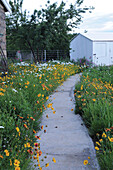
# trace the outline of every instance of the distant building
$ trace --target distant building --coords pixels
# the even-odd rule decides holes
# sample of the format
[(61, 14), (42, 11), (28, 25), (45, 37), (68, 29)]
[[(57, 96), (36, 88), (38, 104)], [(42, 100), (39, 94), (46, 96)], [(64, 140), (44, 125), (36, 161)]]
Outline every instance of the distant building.
[(70, 53), (70, 58), (71, 62), (72, 60), (76, 62), (77, 62), (77, 60), (85, 57), (87, 60), (91, 60), (93, 55), (93, 41), (90, 39), (81, 34), (77, 34), (79, 35), (74, 36), (70, 43), (70, 50), (71, 48)]
[(72, 60), (76, 61), (81, 58), (85, 58), (90, 61), (91, 60), (96, 65), (113, 65), (113, 34), (111, 33), (107, 34), (103, 34), (99, 33), (99, 34), (90, 35), (89, 38), (81, 34), (79, 34), (72, 39), (70, 43), (70, 49), (71, 47), (70, 54), (70, 60)]
[(6, 0), (0, 0), (0, 46), (2, 49), (6, 57), (6, 27), (5, 16), (5, 12), (11, 12), (11, 10), (9, 5)]

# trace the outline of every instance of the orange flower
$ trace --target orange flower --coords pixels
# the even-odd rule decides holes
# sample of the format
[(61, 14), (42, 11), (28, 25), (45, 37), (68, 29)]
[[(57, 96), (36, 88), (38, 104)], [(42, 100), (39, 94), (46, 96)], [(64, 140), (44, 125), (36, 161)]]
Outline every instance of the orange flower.
[(36, 120), (32, 117), (29, 118), (34, 121)]
[(34, 137), (40, 140), (40, 137), (38, 136), (36, 136)]
[(33, 133), (36, 133), (35, 129), (34, 131), (33, 129)]
[(41, 127), (42, 131), (43, 129), (43, 124)]
[(42, 94), (38, 94), (38, 97), (42, 96), (40, 95)]
[(14, 109), (15, 110), (16, 110), (15, 106)]
[(28, 128), (26, 124), (23, 125), (25, 126), (23, 127)]
[(4, 159), (3, 158), (3, 157), (0, 153), (0, 158)]
[(70, 110), (73, 111), (73, 108)]
[(91, 99), (95, 102), (97, 100), (95, 99)]

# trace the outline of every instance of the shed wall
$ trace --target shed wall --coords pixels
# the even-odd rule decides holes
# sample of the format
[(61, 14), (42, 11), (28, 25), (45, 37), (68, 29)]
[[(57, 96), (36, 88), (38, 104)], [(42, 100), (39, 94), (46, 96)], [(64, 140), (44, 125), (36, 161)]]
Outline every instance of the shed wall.
[(93, 54), (93, 45), (92, 40), (89, 39), (84, 36), (83, 37), (80, 33), (78, 36), (71, 41), (70, 46), (71, 50), (70, 51), (70, 58), (71, 62), (72, 60), (76, 61), (81, 58), (85, 58), (84, 57), (88, 60), (92, 60)]
[(110, 66), (108, 65), (113, 65), (113, 41), (96, 41), (94, 42), (93, 43), (93, 62), (97, 65), (105, 65)]

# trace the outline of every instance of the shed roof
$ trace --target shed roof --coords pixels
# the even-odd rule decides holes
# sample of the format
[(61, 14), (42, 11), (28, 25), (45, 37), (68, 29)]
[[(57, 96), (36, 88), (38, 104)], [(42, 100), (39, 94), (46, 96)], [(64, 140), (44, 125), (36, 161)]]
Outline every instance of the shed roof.
[(113, 41), (113, 33), (111, 32), (105, 32), (101, 33), (103, 32), (100, 32), (96, 33), (85, 33), (85, 35), (89, 38), (90, 38), (94, 41)]
[(11, 8), (8, 2), (6, 1), (8, 0), (0, 0), (5, 8), (5, 12), (11, 12)]
[(91, 39), (87, 37), (80, 33), (79, 33), (73, 37), (70, 42), (78, 36), (80, 35), (89, 40), (92, 41)]

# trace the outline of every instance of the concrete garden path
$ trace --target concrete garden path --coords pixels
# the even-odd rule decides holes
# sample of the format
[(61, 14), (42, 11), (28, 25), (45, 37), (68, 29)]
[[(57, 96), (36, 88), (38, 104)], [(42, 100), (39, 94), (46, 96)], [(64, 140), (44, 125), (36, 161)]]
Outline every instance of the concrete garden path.
[[(47, 158), (40, 164), (50, 163), (48, 167), (44, 167), (41, 169), (48, 170), (85, 170), (89, 169), (92, 170), (99, 169), (98, 163), (96, 158), (94, 146), (92, 141), (88, 134), (88, 132), (80, 116), (79, 115), (75, 115), (74, 110), (72, 111), (70, 110), (75, 108), (75, 104), (73, 92), (75, 85), (80, 79), (80, 74), (75, 74), (77, 75), (72, 76), (66, 80), (63, 84), (64, 85), (59, 86), (56, 90), (50, 97), (51, 103), (53, 103), (53, 107), (57, 113), (53, 114), (53, 111), (49, 108), (48, 107), (43, 116), (41, 124), (45, 126), (43, 127), (45, 128), (40, 132), (41, 138), (40, 142), (41, 150), (43, 153), (40, 159), (42, 159), (46, 154)], [(85, 165), (83, 164), (84, 160), (88, 160), (89, 163), (90, 161), (90, 165)], [(56, 160), (56, 163), (53, 163), (52, 160), (53, 156)], [(46, 133), (44, 133), (43, 130), (46, 129)], [(89, 156), (92, 159), (88, 159)], [(38, 166), (37, 168), (34, 169), (38, 169)], [(48, 114), (48, 119), (47, 117)]]

